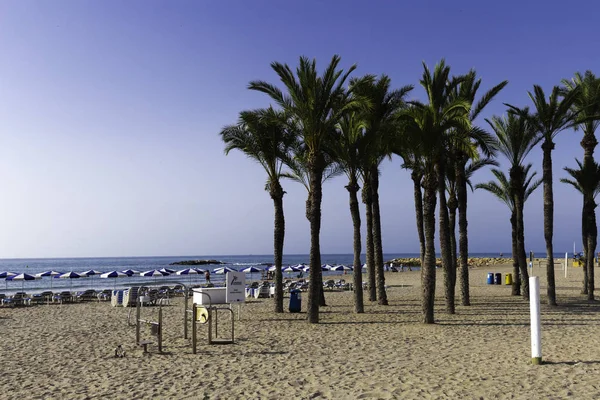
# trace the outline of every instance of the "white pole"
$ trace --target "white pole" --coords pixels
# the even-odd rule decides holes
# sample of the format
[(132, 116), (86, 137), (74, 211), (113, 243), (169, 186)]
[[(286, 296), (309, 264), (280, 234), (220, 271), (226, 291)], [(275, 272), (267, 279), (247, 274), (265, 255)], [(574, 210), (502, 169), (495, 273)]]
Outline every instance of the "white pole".
[(539, 277), (529, 277), (530, 295), (530, 307), (531, 329), (531, 344), (532, 364), (537, 365), (542, 364), (542, 353), (541, 332), (540, 309), (540, 296)]
[(567, 274), (568, 258), (568, 253), (565, 253), (565, 259), (564, 263), (565, 261), (564, 268), (565, 278), (567, 278)]

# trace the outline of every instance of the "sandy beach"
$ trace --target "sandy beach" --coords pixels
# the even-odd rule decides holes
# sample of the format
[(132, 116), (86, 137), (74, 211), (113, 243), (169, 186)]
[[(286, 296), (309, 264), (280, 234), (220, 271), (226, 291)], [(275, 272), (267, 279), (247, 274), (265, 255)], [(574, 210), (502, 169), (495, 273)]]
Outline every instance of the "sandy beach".
[[(4, 344), (0, 350), (2, 373), (0, 397), (4, 399), (93, 399), (97, 398), (160, 399), (224, 399), (243, 398), (278, 399), (282, 398), (371, 399), (413, 398), (520, 399), (595, 398), (600, 397), (600, 305), (588, 303), (580, 293), (581, 268), (570, 269), (568, 278), (557, 268), (557, 295), (560, 306), (554, 309), (542, 305), (543, 366), (530, 365), (529, 305), (520, 298), (510, 297), (510, 286), (485, 284), (487, 272), (511, 272), (511, 267), (506, 266), (471, 269), (472, 307), (457, 306), (457, 315), (445, 315), (442, 285), (442, 271), (438, 270), (436, 325), (421, 325), (420, 272), (386, 273), (390, 306), (379, 306), (366, 302), (366, 314), (357, 315), (352, 312), (352, 292), (326, 292), (327, 306), (322, 309), (320, 325), (310, 325), (305, 321), (306, 313), (274, 315), (270, 299), (249, 300), (242, 308), (240, 321), (235, 321), (236, 344), (230, 345), (206, 345), (206, 324), (200, 327), (198, 354), (192, 354), (189, 341), (183, 338), (183, 298), (177, 298), (164, 308), (164, 354), (157, 354), (154, 347), (148, 356), (135, 343), (135, 328), (127, 324), (128, 308), (112, 307), (106, 302), (0, 308), (0, 334)], [(126, 350), (126, 358), (114, 358), (114, 350), (120, 343)], [(158, 307), (144, 307), (144, 318), (156, 317)], [(545, 270), (539, 270), (542, 291), (545, 295)], [(147, 328), (141, 336), (150, 337)]]

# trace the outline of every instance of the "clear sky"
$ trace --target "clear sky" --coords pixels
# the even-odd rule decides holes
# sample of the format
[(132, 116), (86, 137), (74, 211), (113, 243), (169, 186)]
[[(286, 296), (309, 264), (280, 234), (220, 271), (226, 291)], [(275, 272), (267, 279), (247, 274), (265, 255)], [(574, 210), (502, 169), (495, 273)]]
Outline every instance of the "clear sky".
[[(600, 29), (597, 22), (600, 6), (596, 1), (553, 2), (529, 1), (210, 1), (82, 1), (74, 0), (52, 1), (5, 0), (0, 7), (0, 258), (159, 255), (272, 254), (273, 204), (264, 187), (266, 177), (261, 167), (237, 152), (225, 157), (218, 132), (225, 125), (235, 122), (240, 110), (269, 105), (266, 96), (245, 89), (254, 78), (277, 82), (269, 64), (275, 60), (295, 66), (300, 55), (315, 57), (321, 67), (335, 54), (341, 54), (343, 67), (358, 64), (355, 75), (387, 72), (395, 86), (418, 83), (423, 61), (431, 66), (444, 57), (457, 75), (475, 67), (486, 89), (507, 78), (509, 85), (483, 115), (502, 114), (504, 101), (520, 106), (529, 104), (527, 93), (535, 82), (548, 90), (575, 72), (590, 69), (600, 75)], [(411, 181), (407, 172), (400, 170), (400, 158), (383, 164), (380, 193), (384, 252), (418, 252)], [(561, 132), (554, 154), (555, 192), (555, 251), (571, 251), (575, 240), (580, 250), (580, 196), (557, 179), (565, 176), (562, 167), (575, 165), (574, 157), (582, 158), (581, 132)], [(511, 251), (509, 211), (486, 192), (469, 194), (470, 251)], [(352, 228), (343, 176), (325, 184), (321, 241), (323, 253), (351, 253)], [(305, 188), (291, 182), (285, 182), (286, 253), (309, 253), (309, 226), (304, 214)], [(526, 247), (542, 252), (544, 248), (541, 187), (526, 204)], [(541, 150), (528, 157), (541, 176)], [(490, 179), (485, 171), (473, 177), (474, 183)], [(412, 97), (424, 97), (418, 86)]]

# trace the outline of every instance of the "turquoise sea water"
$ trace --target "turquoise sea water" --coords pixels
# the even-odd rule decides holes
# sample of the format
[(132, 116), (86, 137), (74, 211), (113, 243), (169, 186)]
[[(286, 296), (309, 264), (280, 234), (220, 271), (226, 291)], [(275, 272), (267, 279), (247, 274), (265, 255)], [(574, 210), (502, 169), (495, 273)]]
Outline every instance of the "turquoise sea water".
[[(198, 256), (146, 257), (92, 258), (14, 259), (0, 259), (0, 272), (7, 271), (18, 273), (26, 273), (34, 275), (41, 272), (51, 270), (62, 272), (81, 272), (92, 269), (102, 272), (131, 269), (142, 271), (165, 268), (176, 270), (188, 268), (187, 266), (170, 266), (169, 264), (177, 261), (201, 259), (214, 259), (224, 262), (226, 266), (239, 270), (252, 266), (262, 267), (273, 262), (273, 255), (204, 255)], [(181, 276), (173, 274), (165, 277), (152, 278), (135, 275), (127, 278), (103, 279), (98, 276), (75, 279), (58, 279), (47, 277), (32, 281), (5, 281), (0, 278), (0, 292), (9, 293), (23, 289), (31, 294), (51, 289), (55, 291), (64, 290), (82, 290), (90, 288), (101, 289), (120, 288), (135, 285), (171, 285), (177, 282), (188, 284), (205, 284), (204, 275)], [(322, 254), (321, 259), (322, 263), (334, 265), (340, 264), (351, 265), (353, 260), (353, 254)], [(308, 264), (310, 257), (306, 254), (300, 255), (284, 255), (283, 262), (284, 266), (289, 265)], [(417, 253), (384, 254), (384, 260), (403, 257), (418, 257)], [(501, 253), (472, 253), (470, 257), (497, 257)], [(223, 281), (224, 276), (211, 273), (211, 282), (216, 283)], [(247, 280), (254, 279), (260, 279), (260, 273), (247, 274)], [(206, 265), (199, 268), (213, 270), (224, 265)], [(341, 273), (324, 271), (324, 276)], [(292, 277), (297, 274), (283, 274)], [(565, 257), (558, 253), (555, 257)], [(509, 252), (503, 255), (509, 257)], [(366, 259), (362, 256), (362, 263)]]

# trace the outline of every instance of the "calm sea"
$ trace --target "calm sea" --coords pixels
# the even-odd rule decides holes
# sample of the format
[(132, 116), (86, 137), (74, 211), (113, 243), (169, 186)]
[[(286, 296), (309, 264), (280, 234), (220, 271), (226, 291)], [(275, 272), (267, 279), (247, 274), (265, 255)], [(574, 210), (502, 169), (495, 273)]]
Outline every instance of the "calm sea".
[[(102, 272), (131, 269), (139, 271), (166, 268), (177, 270), (188, 268), (187, 266), (170, 266), (169, 264), (177, 261), (203, 259), (213, 259), (224, 262), (228, 267), (238, 270), (251, 266), (263, 267), (273, 261), (273, 255), (240, 255), (230, 256), (223, 255), (219, 256), (195, 256), (95, 258), (13, 259), (0, 259), (0, 272), (27, 273), (33, 275), (42, 272), (51, 270), (61, 272), (81, 272), (93, 269)], [(10, 281), (0, 282), (0, 291), (7, 293), (23, 290), (32, 293), (40, 292), (46, 290), (68, 290), (77, 291), (91, 288), (98, 289), (121, 288), (134, 285), (171, 285), (178, 281), (187, 284), (205, 284), (204, 275), (172, 275), (154, 278), (150, 277), (142, 277), (137, 274), (131, 277), (102, 279), (98, 275), (86, 278), (72, 279), (59, 279), (47, 277), (31, 281)], [(340, 264), (351, 265), (353, 261), (353, 254), (322, 254), (321, 259), (322, 263), (334, 265)], [(283, 259), (283, 265), (309, 264), (309, 255), (285, 255)], [(417, 253), (384, 254), (384, 260), (403, 257), (418, 257)], [(500, 253), (472, 253), (470, 257), (497, 257)], [(216, 284), (224, 279), (224, 275), (211, 274), (211, 281)], [(247, 274), (247, 279), (260, 279), (260, 273)], [(199, 268), (212, 270), (223, 265), (206, 265)], [(325, 276), (341, 273), (324, 271)], [(504, 256), (511, 256), (508, 252)]]

